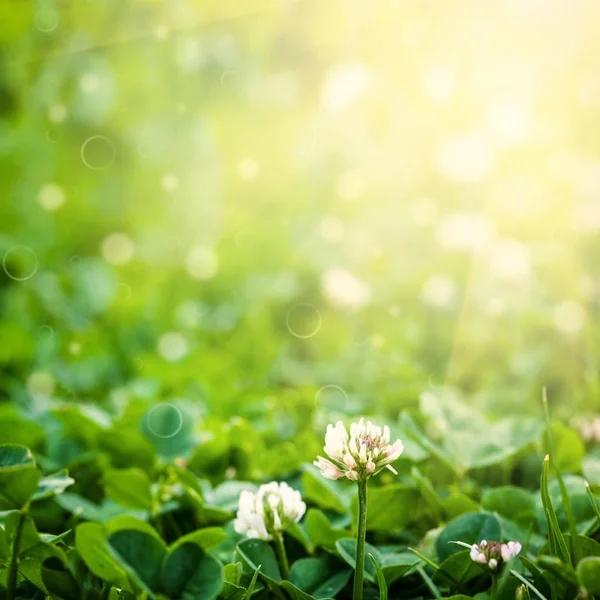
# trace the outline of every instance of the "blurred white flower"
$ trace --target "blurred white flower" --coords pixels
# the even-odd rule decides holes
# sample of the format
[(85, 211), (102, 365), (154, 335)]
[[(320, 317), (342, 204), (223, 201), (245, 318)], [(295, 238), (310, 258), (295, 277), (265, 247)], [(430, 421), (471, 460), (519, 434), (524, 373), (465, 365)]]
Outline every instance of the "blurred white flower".
[(511, 541), (505, 544), (495, 541), (488, 542), (483, 540), (478, 544), (473, 544), (470, 548), (470, 556), (473, 561), (486, 566), (491, 570), (495, 571), (505, 563), (506, 563), (519, 554), (521, 550), (521, 544), (515, 541)]
[(234, 522), (235, 531), (250, 538), (256, 538), (268, 541), (280, 534), (293, 524), (299, 521), (306, 511), (306, 506), (301, 497), (300, 493), (285, 483), (272, 482), (260, 486), (256, 493), (245, 490), (240, 494), (237, 516)]
[(329, 424), (326, 431), (324, 451), (331, 460), (318, 456), (318, 460), (312, 463), (320, 469), (322, 475), (328, 479), (339, 479), (343, 477), (354, 481), (365, 480), (386, 468), (397, 474), (390, 463), (394, 461), (400, 456), (404, 449), (403, 444), (399, 439), (390, 445), (390, 431), (388, 426), (380, 427), (362, 418), (358, 423), (352, 423), (349, 435), (341, 420), (334, 425)]
[(370, 287), (364, 282), (355, 277), (354, 275), (345, 269), (339, 268), (329, 270), (323, 274), (321, 281), (324, 292), (331, 304), (339, 308), (344, 308), (359, 309), (365, 306), (370, 301), (371, 295)]

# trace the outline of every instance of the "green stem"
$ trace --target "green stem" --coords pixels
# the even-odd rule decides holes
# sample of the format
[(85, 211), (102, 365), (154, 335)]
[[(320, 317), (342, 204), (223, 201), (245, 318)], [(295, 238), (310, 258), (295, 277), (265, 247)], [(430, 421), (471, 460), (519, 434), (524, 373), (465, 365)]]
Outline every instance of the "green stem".
[(367, 480), (358, 480), (358, 487), (359, 510), (358, 521), (356, 555), (356, 559), (353, 594), (353, 600), (363, 600), (364, 561), (366, 530), (367, 506)]
[(285, 580), (289, 579), (289, 565), (285, 548), (282, 534), (278, 534), (274, 536), (274, 541), (277, 555), (279, 563), (281, 568), (282, 574), (282, 578)]
[(498, 589), (498, 579), (497, 575), (494, 574), (491, 575), (492, 580), (490, 594), (490, 600), (496, 600), (497, 593)]
[(20, 544), (23, 528), (29, 507), (29, 504), (27, 504), (21, 509), (13, 543), (12, 552), (7, 581), (7, 600), (14, 600), (16, 593)]

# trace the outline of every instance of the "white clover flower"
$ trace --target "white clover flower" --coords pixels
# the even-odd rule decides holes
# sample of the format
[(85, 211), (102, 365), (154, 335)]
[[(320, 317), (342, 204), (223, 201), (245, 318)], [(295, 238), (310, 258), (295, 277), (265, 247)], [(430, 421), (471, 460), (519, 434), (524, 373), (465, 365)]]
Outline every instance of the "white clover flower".
[(261, 486), (256, 493), (245, 490), (240, 495), (237, 517), (234, 522), (234, 528), (236, 532), (245, 535), (249, 538), (256, 538), (268, 541), (281, 533), (291, 525), (301, 519), (305, 512), (306, 506), (301, 497), (300, 493), (285, 483), (272, 482)]
[(475, 562), (488, 567), (492, 571), (496, 571), (504, 564), (519, 554), (522, 548), (520, 543), (515, 541), (511, 541), (505, 544), (495, 541), (488, 542), (483, 540), (478, 544), (473, 544), (470, 548), (470, 558)]
[(403, 445), (400, 439), (390, 445), (390, 431), (388, 426), (380, 427), (361, 418), (359, 422), (351, 425), (349, 434), (341, 421), (327, 427), (324, 450), (331, 460), (319, 456), (313, 464), (318, 467), (325, 478), (332, 479), (339, 479), (343, 477), (355, 481), (366, 479), (386, 468), (397, 474), (390, 464), (400, 456), (403, 450)]

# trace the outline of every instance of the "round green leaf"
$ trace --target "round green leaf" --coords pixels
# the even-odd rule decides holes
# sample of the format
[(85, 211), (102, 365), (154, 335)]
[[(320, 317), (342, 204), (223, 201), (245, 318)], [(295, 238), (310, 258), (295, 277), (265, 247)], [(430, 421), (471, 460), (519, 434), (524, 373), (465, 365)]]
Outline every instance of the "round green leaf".
[(31, 497), (37, 489), (41, 475), (35, 464), (33, 457), (29, 449), (23, 446), (11, 444), (2, 444), (0, 448), (0, 510), (9, 510), (22, 507)]
[(123, 568), (138, 584), (143, 590), (151, 594), (158, 591), (161, 566), (166, 550), (164, 543), (154, 536), (140, 530), (121, 530), (110, 534), (107, 541), (110, 549), (118, 560)]
[(577, 575), (580, 585), (584, 588), (591, 594), (600, 594), (600, 557), (587, 557), (580, 561), (577, 566)]
[(161, 583), (162, 591), (172, 600), (195, 600), (201, 598), (205, 600), (214, 600), (218, 596), (223, 583), (223, 573), (220, 564), (212, 557), (206, 554), (199, 545), (190, 542), (179, 545), (165, 556), (161, 571)]
[(496, 517), (487, 514), (477, 513), (469, 513), (460, 516), (448, 524), (442, 531), (436, 542), (436, 550), (439, 560), (443, 561), (453, 554), (461, 551), (461, 546), (450, 542), (461, 541), (468, 544), (478, 543), (482, 540), (500, 540), (501, 536), (501, 527)]
[(267, 542), (257, 539), (247, 539), (237, 544), (237, 551), (242, 559), (252, 570), (256, 570), (260, 565), (260, 576), (272, 582), (279, 583), (282, 579), (278, 562), (273, 549)]

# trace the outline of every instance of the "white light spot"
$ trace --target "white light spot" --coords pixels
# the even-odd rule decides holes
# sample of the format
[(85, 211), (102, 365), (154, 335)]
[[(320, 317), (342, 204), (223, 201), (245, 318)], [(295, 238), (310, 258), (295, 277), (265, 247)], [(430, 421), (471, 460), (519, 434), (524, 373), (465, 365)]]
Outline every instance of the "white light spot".
[(91, 73), (87, 73), (82, 76), (79, 81), (80, 88), (84, 93), (89, 94), (93, 93), (99, 89), (101, 81), (99, 76), (95, 74)]
[(531, 127), (531, 119), (529, 107), (525, 105), (516, 103), (499, 104), (491, 108), (488, 115), (489, 126), (492, 134), (496, 140), (499, 146), (508, 148), (516, 146), (525, 141), (529, 135)]
[(440, 224), (437, 232), (438, 238), (441, 244), (450, 248), (466, 250), (475, 250), (480, 249), (487, 245), (494, 236), (494, 227), (492, 222), (483, 215), (476, 213), (454, 213), (447, 216)]
[(189, 252), (186, 259), (186, 269), (191, 277), (198, 280), (204, 280), (212, 278), (217, 272), (219, 267), (217, 255), (212, 248), (203, 246), (195, 246)]
[(65, 202), (65, 193), (62, 187), (54, 183), (48, 183), (41, 188), (38, 194), (38, 202), (46, 211), (53, 211), (62, 207)]
[(29, 376), (26, 383), (26, 388), (29, 394), (36, 400), (49, 400), (53, 395), (55, 387), (55, 381), (50, 373), (42, 371), (36, 371)]
[(101, 250), (103, 257), (109, 264), (118, 265), (123, 265), (129, 262), (133, 258), (135, 247), (133, 241), (126, 235), (122, 233), (114, 233), (109, 235), (102, 241)]
[(363, 195), (365, 188), (365, 180), (363, 174), (357, 171), (347, 171), (339, 176), (336, 183), (336, 190), (339, 197), (344, 200), (349, 201), (356, 201)]
[(522, 279), (530, 275), (531, 267), (531, 254), (529, 248), (525, 245), (515, 240), (506, 239), (500, 241), (493, 246), (492, 251), (490, 264), (493, 272), (499, 277), (503, 279), (510, 280)]
[(554, 308), (554, 320), (557, 328), (565, 334), (575, 334), (579, 332), (583, 326), (585, 319), (585, 312), (583, 307), (578, 303), (574, 301), (563, 301)]
[(74, 356), (80, 355), (81, 351), (81, 345), (79, 342), (75, 341), (70, 341), (68, 349), (70, 354)]
[(159, 25), (155, 30), (155, 35), (158, 40), (163, 41), (167, 39), (169, 35), (169, 28), (163, 25)]
[(443, 104), (449, 101), (454, 93), (455, 89), (455, 77), (452, 69), (442, 66), (436, 66), (426, 70), (423, 81), (423, 85), (427, 98), (436, 104)]
[(173, 174), (169, 173), (164, 175), (161, 179), (161, 185), (164, 190), (169, 193), (175, 191), (179, 186), (179, 180), (177, 176)]
[(336, 217), (328, 216), (321, 221), (318, 228), (320, 234), (324, 240), (331, 243), (339, 241), (343, 238), (344, 232), (344, 226), (341, 220)]
[(457, 293), (457, 287), (455, 282), (449, 275), (443, 274), (437, 274), (430, 277), (425, 283), (421, 291), (421, 298), (424, 303), (435, 308), (445, 308), (451, 306), (455, 301)]
[(370, 83), (370, 74), (363, 64), (356, 63), (354, 64), (340, 65), (335, 67), (328, 73), (322, 89), (322, 103), (325, 108), (332, 111), (339, 111), (347, 109), (360, 99), (364, 94), (368, 88)]
[(329, 270), (324, 273), (321, 279), (321, 284), (325, 294), (331, 304), (339, 308), (359, 309), (368, 304), (371, 298), (371, 291), (369, 285), (360, 280), (347, 270), (340, 268), (335, 268)]
[(415, 224), (424, 227), (432, 225), (436, 220), (438, 211), (437, 204), (432, 198), (427, 197), (423, 197), (416, 200), (411, 207), (411, 215)]
[(176, 61), (179, 67), (184, 71), (188, 72), (196, 70), (204, 64), (206, 57), (199, 39), (195, 37), (188, 36), (179, 39), (176, 48)]
[(48, 107), (48, 117), (51, 121), (55, 123), (59, 123), (63, 122), (66, 118), (68, 113), (67, 109), (64, 105), (60, 104), (53, 104)]
[(160, 336), (158, 343), (158, 350), (160, 355), (169, 362), (177, 362), (184, 358), (188, 354), (189, 348), (187, 340), (181, 333), (175, 332), (169, 332)]
[(504, 299), (499, 297), (490, 298), (485, 308), (486, 312), (491, 316), (495, 317), (499, 317), (505, 314), (507, 308), (506, 303)]
[(245, 157), (238, 163), (237, 170), (238, 175), (241, 179), (246, 180), (250, 180), (256, 178), (259, 174), (260, 170), (260, 166), (258, 162), (254, 159), (250, 157)]
[(437, 152), (437, 161), (439, 172), (453, 182), (462, 183), (470, 183), (482, 180), (489, 174), (493, 166), (494, 159), (490, 146), (477, 136), (466, 136), (445, 139), (439, 144)]

